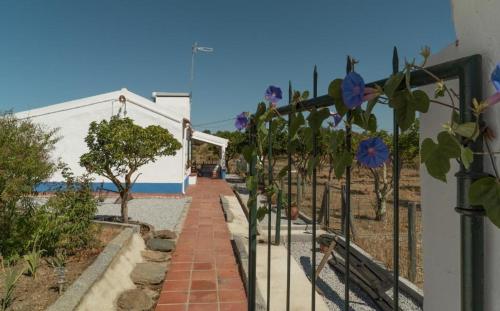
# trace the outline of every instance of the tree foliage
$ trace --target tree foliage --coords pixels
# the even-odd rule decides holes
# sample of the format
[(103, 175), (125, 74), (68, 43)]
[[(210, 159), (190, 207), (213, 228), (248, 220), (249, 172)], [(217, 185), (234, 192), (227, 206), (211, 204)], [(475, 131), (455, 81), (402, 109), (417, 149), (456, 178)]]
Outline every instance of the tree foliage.
[(89, 151), (80, 157), (80, 165), (86, 168), (89, 173), (101, 175), (111, 180), (120, 193), (122, 218), (124, 222), (128, 221), (127, 203), (134, 180), (139, 175), (135, 175), (141, 166), (155, 161), (162, 156), (174, 156), (177, 150), (181, 148), (181, 144), (165, 129), (157, 125), (142, 127), (134, 123), (132, 119), (113, 116), (109, 121), (91, 122), (85, 141)]
[(51, 158), (50, 154), (57, 139), (54, 130), (48, 131), (28, 120), (19, 120), (11, 114), (5, 114), (0, 119), (0, 253), (9, 254), (17, 250), (22, 251), (23, 246), (31, 237), (32, 229), (29, 221), (33, 211), (25, 202), (29, 201), (29, 196), (34, 194), (36, 185), (50, 177), (56, 168), (56, 164)]

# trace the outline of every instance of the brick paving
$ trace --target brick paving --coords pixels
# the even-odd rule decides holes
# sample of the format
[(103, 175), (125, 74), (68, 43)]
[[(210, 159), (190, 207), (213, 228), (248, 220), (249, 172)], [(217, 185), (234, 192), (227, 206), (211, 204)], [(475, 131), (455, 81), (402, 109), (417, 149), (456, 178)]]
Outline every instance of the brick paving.
[(174, 252), (172, 256), (172, 261), (156, 307), (156, 311), (240, 311), (247, 310), (247, 300), (230, 241), (230, 235), (220, 204), (219, 194), (232, 195), (232, 190), (225, 181), (205, 178), (198, 178), (197, 185), (189, 187), (187, 195), (192, 196), (192, 202)]

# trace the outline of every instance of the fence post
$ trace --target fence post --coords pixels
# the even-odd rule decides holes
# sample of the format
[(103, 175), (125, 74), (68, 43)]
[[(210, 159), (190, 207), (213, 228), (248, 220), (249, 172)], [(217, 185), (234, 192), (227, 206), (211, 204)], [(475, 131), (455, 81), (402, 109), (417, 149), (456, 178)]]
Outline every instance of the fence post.
[(345, 230), (345, 221), (346, 217), (345, 208), (345, 185), (342, 185), (341, 188), (341, 232), (344, 237), (346, 233)]
[(301, 208), (302, 196), (302, 177), (300, 173), (298, 171), (297, 174), (297, 200), (296, 205), (297, 203), (297, 207), (300, 211)]
[(408, 267), (408, 277), (411, 282), (415, 282), (416, 278), (416, 254), (417, 250), (416, 237), (416, 226), (415, 222), (416, 218), (416, 202), (409, 202), (408, 205), (408, 250), (409, 254)]
[(325, 216), (324, 224), (327, 232), (330, 226), (330, 185), (328, 181), (327, 181), (325, 185), (325, 189), (326, 193), (325, 198)]

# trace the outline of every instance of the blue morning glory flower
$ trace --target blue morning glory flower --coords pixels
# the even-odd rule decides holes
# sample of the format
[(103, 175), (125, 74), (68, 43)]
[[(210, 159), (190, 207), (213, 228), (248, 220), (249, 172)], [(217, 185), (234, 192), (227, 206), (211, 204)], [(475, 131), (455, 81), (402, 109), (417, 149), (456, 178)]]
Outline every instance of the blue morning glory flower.
[(349, 72), (346, 76), (342, 82), (341, 87), (343, 102), (349, 109), (353, 109), (359, 106), (363, 103), (363, 99), (365, 88), (365, 84), (363, 78), (358, 74), (354, 72)]
[(381, 166), (388, 160), (389, 156), (389, 150), (387, 146), (380, 137), (374, 137), (373, 138), (369, 138), (360, 142), (356, 156), (357, 159), (361, 164), (370, 168), (376, 168)]
[(491, 79), (494, 86), (497, 92), (500, 92), (500, 63), (496, 65), (495, 68), (491, 74)]
[(266, 90), (265, 95), (265, 99), (270, 102), (274, 104), (275, 104), (281, 100), (282, 98), (282, 90), (278, 87), (271, 85)]
[(249, 121), (248, 117), (248, 113), (244, 112), (241, 112), (243, 113), (237, 115), (236, 119), (235, 124), (236, 129), (240, 131), (244, 129), (248, 126)]
[(333, 113), (331, 112), (330, 114), (333, 119), (333, 126), (336, 127), (339, 125), (342, 119), (342, 116), (341, 115), (337, 113)]

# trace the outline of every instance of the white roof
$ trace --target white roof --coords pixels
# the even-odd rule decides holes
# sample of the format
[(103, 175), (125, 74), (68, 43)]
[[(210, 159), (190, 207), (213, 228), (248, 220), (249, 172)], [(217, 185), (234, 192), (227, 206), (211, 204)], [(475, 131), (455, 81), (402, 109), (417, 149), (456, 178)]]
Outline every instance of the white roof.
[(204, 142), (215, 145), (220, 146), (224, 148), (227, 148), (228, 143), (228, 139), (223, 138), (213, 135), (198, 131), (193, 131), (192, 135), (192, 139)]
[(32, 118), (64, 111), (71, 110), (107, 102), (119, 101), (117, 100), (121, 95), (125, 96), (127, 103), (133, 104), (177, 123), (182, 123), (182, 118), (173, 111), (169, 111), (167, 107), (161, 106), (148, 99), (129, 91), (125, 87), (123, 89), (111, 92), (93, 96), (69, 101), (61, 103), (33, 109), (16, 113), (16, 116), (21, 119), (28, 118)]

